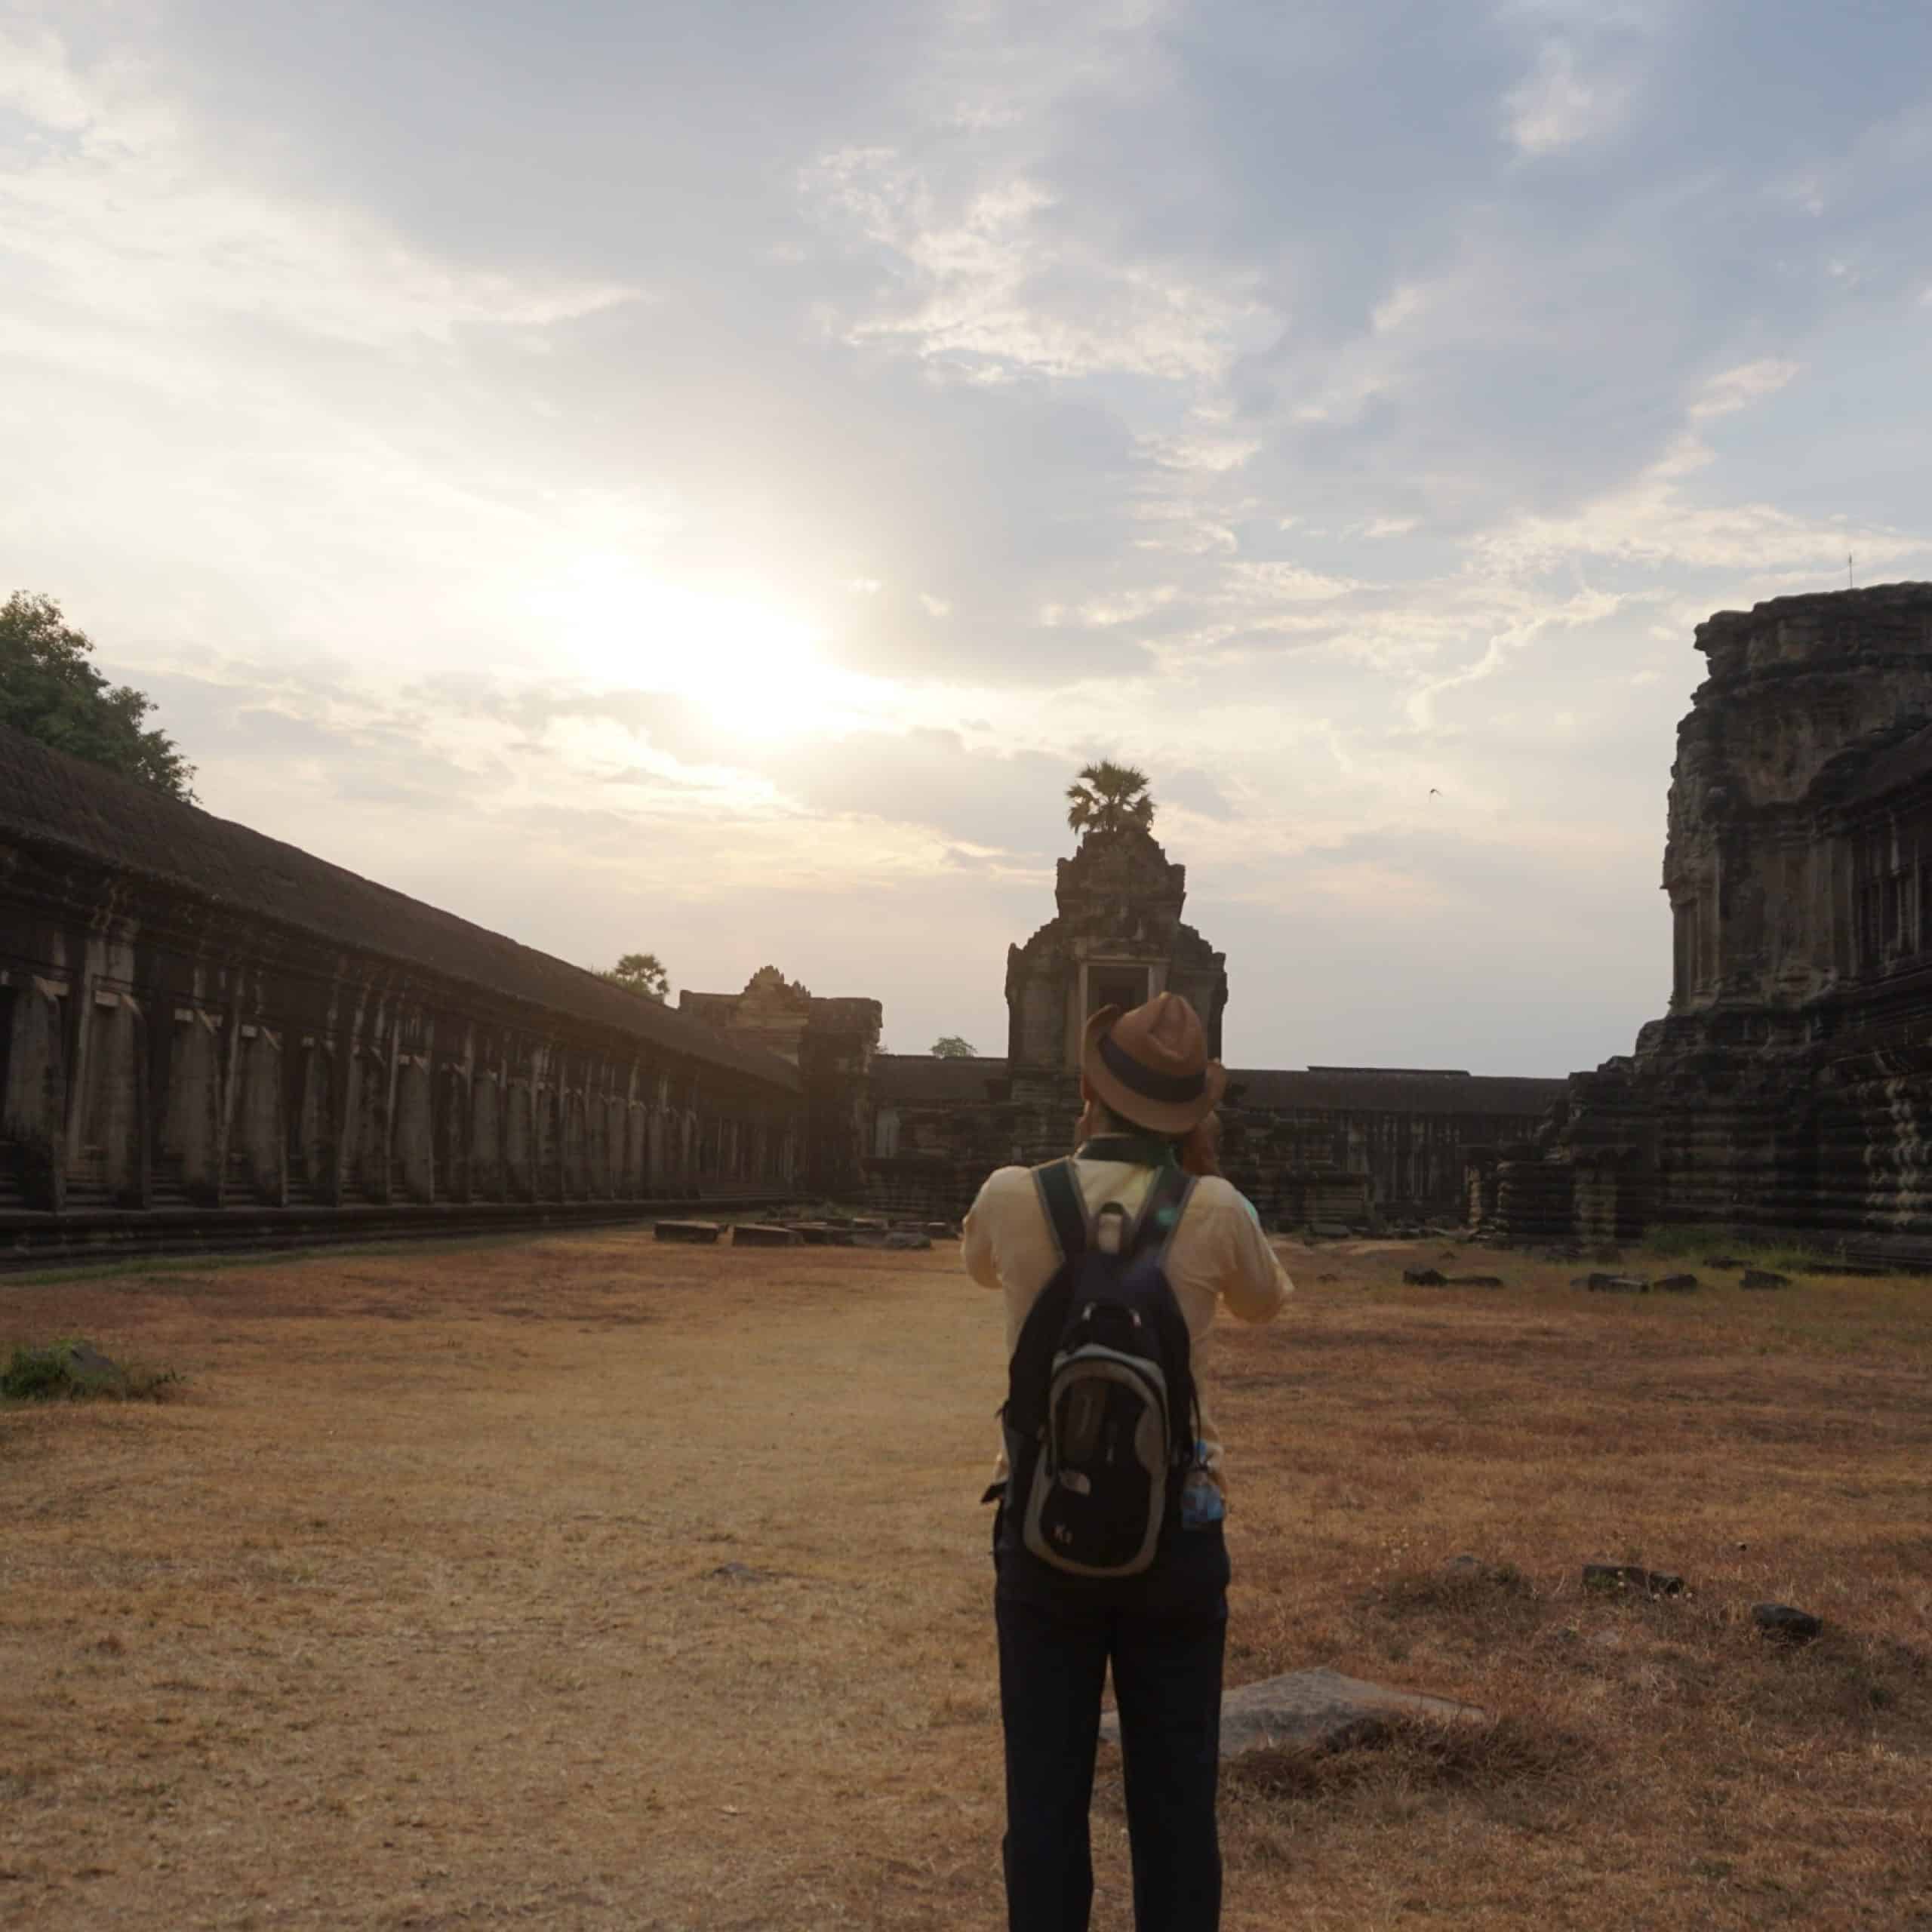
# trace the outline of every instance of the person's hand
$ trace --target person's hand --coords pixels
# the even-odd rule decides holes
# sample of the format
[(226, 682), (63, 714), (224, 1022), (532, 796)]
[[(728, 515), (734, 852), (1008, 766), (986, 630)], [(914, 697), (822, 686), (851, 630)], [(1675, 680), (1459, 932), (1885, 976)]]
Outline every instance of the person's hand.
[(1220, 1121), (1217, 1112), (1211, 1114), (1193, 1129), (1180, 1145), (1180, 1162), (1184, 1171), (1198, 1178), (1220, 1176)]

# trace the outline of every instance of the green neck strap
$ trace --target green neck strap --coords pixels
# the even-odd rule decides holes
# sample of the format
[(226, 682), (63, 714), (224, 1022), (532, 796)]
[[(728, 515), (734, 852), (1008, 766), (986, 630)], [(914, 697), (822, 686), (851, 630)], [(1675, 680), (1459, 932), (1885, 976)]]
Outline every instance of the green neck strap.
[(1157, 1169), (1180, 1165), (1178, 1156), (1172, 1140), (1158, 1137), (1121, 1134), (1094, 1137), (1084, 1143), (1076, 1151), (1076, 1159), (1115, 1162)]

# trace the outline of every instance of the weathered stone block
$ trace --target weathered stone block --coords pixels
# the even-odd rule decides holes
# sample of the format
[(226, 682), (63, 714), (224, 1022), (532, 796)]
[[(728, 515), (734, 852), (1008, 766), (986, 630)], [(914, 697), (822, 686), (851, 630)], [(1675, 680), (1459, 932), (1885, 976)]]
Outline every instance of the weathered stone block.
[(657, 1241), (697, 1244), (713, 1244), (718, 1242), (723, 1231), (720, 1223), (690, 1220), (660, 1220), (654, 1225), (654, 1237)]
[[(1437, 1696), (1400, 1690), (1350, 1678), (1324, 1666), (1299, 1670), (1226, 1691), (1221, 1703), (1220, 1751), (1223, 1758), (1265, 1748), (1338, 1749), (1372, 1737), (1393, 1719), (1407, 1716), (1481, 1721), (1488, 1715), (1479, 1707)], [(1109, 1711), (1101, 1718), (1102, 1741), (1118, 1746), (1118, 1714)]]
[(732, 1232), (732, 1244), (739, 1247), (791, 1247), (801, 1244), (801, 1237), (795, 1228), (771, 1223), (741, 1223), (736, 1224)]

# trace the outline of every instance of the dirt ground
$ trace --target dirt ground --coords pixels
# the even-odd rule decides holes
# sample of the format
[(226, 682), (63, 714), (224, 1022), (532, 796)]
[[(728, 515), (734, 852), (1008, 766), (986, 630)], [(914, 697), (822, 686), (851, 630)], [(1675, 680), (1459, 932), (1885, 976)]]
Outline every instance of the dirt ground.
[[(1004, 1922), (997, 1867), (1001, 1804), (983, 1486), (1001, 1379), (999, 1309), (942, 1254), (688, 1249), (624, 1232), (0, 1285), (0, 1349), (69, 1334), (188, 1379), (171, 1401), (0, 1410), (0, 1924), (27, 1927), (991, 1928)], [(1313, 1663), (1479, 1703), (1494, 1723), (1250, 1765), (1223, 1783), (1229, 1927), (1932, 1926), (1932, 1283), (1805, 1279), (1787, 1291), (1619, 1297), (1572, 1290), (1573, 1269), (1472, 1252), (1457, 1265), (1504, 1275), (1503, 1289), (1404, 1287), (1437, 1247), (1284, 1247), (1300, 1292), (1274, 1328), (1219, 1331), (1209, 1370), (1231, 1456), (1232, 1683)], [(1097, 1928), (1128, 1924), (1117, 1772), (1097, 1797)], [(1580, 1564), (1603, 1557), (1681, 1572), (1687, 1595), (1604, 1598), (1580, 1588)], [(1826, 1636), (1789, 1652), (1755, 1635), (1748, 1606), (1770, 1597), (1821, 1612)]]

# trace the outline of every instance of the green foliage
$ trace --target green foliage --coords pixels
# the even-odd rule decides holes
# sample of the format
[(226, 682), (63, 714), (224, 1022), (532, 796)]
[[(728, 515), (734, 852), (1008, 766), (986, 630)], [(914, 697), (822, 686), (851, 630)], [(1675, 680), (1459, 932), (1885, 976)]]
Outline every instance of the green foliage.
[(85, 634), (66, 623), (58, 605), (51, 598), (17, 591), (0, 608), (0, 721), (57, 749), (146, 783), (184, 802), (192, 802), (192, 769), (166, 734), (143, 722), (154, 707), (151, 699), (130, 686), (115, 686), (88, 660), (95, 647)]
[(632, 952), (622, 955), (614, 968), (600, 974), (599, 977), (660, 1004), (667, 1001), (669, 989), (667, 969), (653, 952)]
[(0, 1398), (18, 1401), (77, 1399), (85, 1397), (158, 1400), (182, 1379), (174, 1371), (132, 1369), (112, 1361), (84, 1340), (63, 1337), (42, 1347), (17, 1346), (0, 1374)]
[(1151, 825), (1156, 808), (1148, 792), (1148, 777), (1137, 768), (1106, 760), (1084, 766), (1065, 795), (1069, 801), (1068, 824), (1079, 834), (1116, 832), (1131, 825), (1145, 829)]
[(934, 1042), (930, 1051), (934, 1057), (950, 1059), (969, 1059), (977, 1057), (977, 1050), (971, 1043), (960, 1035), (941, 1036)]

